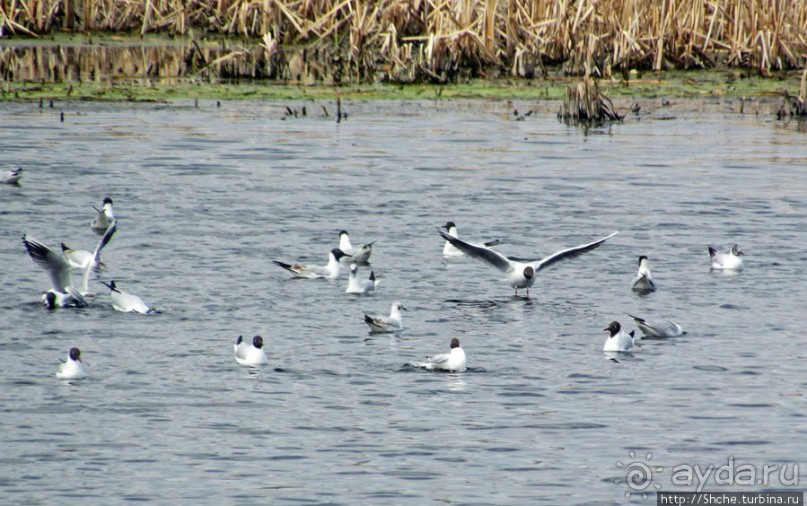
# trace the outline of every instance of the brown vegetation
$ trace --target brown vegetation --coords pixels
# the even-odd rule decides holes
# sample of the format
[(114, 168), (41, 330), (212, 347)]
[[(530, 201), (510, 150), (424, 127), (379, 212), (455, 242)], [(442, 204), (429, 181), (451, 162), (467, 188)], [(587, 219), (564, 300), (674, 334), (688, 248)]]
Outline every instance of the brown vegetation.
[(311, 76), (310, 65), (325, 64), (334, 81), (450, 82), (461, 76), (503, 76), (532, 77), (558, 64), (569, 74), (606, 76), (631, 69), (699, 68), (725, 65), (768, 70), (803, 68), (807, 51), (807, 0), (331, 0), (0, 0), (0, 36), (39, 36), (55, 31), (106, 31), (142, 34), (156, 32), (189, 36), (197, 41), (215, 35), (239, 36), (251, 41), (242, 48), (201, 63), (203, 67), (218, 69), (218, 64), (245, 60), (254, 74), (294, 80), (296, 74), (287, 49), (291, 46), (306, 46), (300, 73)]
[(802, 74), (799, 92), (798, 96), (791, 96), (786, 91), (783, 103), (777, 113), (777, 116), (780, 120), (786, 116), (797, 117), (807, 117), (807, 66)]
[(581, 82), (568, 86), (558, 114), (559, 118), (570, 123), (585, 123), (611, 121), (618, 121), (623, 119), (625, 115), (620, 115), (615, 109), (610, 99), (600, 93), (596, 81), (586, 76)]

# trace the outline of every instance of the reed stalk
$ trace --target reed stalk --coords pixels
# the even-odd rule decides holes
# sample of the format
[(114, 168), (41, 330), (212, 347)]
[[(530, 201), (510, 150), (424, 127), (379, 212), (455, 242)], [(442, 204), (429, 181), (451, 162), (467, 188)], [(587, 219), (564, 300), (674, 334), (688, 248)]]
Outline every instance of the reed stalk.
[(793, 96), (785, 95), (785, 99), (790, 110), (789, 115), (801, 118), (807, 117), (807, 66), (802, 74), (798, 96)]
[[(303, 45), (333, 54), (345, 67), (344, 77), (352, 81), (386, 80), (398, 82), (455, 80), (463, 76), (502, 75), (529, 77), (551, 65), (560, 65), (568, 74), (609, 76), (632, 69), (703, 68), (724, 65), (755, 69), (763, 73), (783, 69), (804, 68), (807, 51), (807, 0), (327, 0), (0, 0), (0, 37), (42, 36), (55, 31), (150, 33), (238, 36), (251, 40), (258, 53), (264, 36), (269, 33), (278, 47), (271, 57), (280, 59), (284, 45)], [(248, 51), (232, 58), (249, 58)]]
[(570, 123), (599, 123), (607, 121), (620, 121), (625, 117), (616, 111), (610, 99), (600, 93), (596, 80), (586, 77), (578, 83), (568, 86), (558, 114), (558, 118)]

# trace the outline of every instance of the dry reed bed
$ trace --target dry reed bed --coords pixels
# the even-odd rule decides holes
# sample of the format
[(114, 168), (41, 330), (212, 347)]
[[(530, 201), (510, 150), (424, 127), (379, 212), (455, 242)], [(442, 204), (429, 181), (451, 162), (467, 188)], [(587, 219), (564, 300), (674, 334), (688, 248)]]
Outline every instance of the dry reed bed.
[(530, 77), (558, 64), (570, 74), (609, 76), (612, 72), (630, 69), (700, 68), (726, 64), (769, 71), (775, 69), (803, 68), (807, 62), (807, 0), (331, 0), (0, 0), (0, 35), (41, 35), (56, 30), (188, 34), (197, 38), (206, 34), (240, 35), (255, 42), (223, 58), (248, 58), (265, 73), (294, 77), (283, 48), (299, 44), (327, 52), (340, 69), (335, 78), (357, 82), (384, 79), (394, 82), (451, 81), (459, 76), (502, 75)]
[[(180, 51), (175, 48), (142, 46), (136, 47), (104, 47), (93, 46), (84, 48), (66, 47), (37, 47), (27, 48), (23, 51), (17, 51), (13, 48), (0, 49), (0, 72), (4, 81), (43, 81), (47, 82), (98, 81), (136, 76), (146, 78), (169, 78), (189, 75), (222, 56), (221, 50), (210, 48), (204, 48)], [(235, 66), (236, 61), (232, 60), (229, 65), (222, 64), (220, 68), (222, 74), (237, 75), (245, 75), (253, 69), (248, 66)]]

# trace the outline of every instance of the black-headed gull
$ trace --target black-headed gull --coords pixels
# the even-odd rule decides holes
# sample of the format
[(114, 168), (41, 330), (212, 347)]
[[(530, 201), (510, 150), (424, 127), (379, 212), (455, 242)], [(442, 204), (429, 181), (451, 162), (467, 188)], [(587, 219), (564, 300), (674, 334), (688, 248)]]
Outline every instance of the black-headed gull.
[(711, 268), (717, 270), (741, 270), (743, 267), (743, 261), (742, 257), (744, 254), (739, 245), (735, 244), (728, 253), (720, 253), (714, 248), (708, 245), (708, 249), (711, 262)]
[(365, 322), (370, 328), (371, 332), (376, 333), (387, 333), (399, 331), (403, 329), (402, 318), (402, 311), (407, 309), (398, 301), (392, 303), (389, 317), (364, 315)]
[(603, 351), (620, 352), (624, 352), (632, 350), (634, 343), (634, 331), (627, 333), (622, 330), (620, 323), (616, 321), (612, 321), (604, 330), (609, 332), (609, 337), (607, 338), (603, 347)]
[(377, 280), (373, 271), (370, 272), (368, 279), (358, 279), (358, 267), (355, 263), (350, 265), (350, 273), (346, 293), (355, 294), (365, 294), (373, 292), (379, 280)]
[(528, 297), (530, 287), (535, 283), (537, 272), (559, 261), (573, 258), (601, 246), (604, 242), (616, 235), (618, 231), (596, 241), (586, 244), (562, 250), (540, 260), (528, 262), (519, 261), (505, 256), (485, 246), (472, 244), (451, 236), (439, 229), (439, 234), (447, 241), (467, 255), (480, 260), (500, 270), (506, 274), (511, 287), (515, 288), (515, 294), (518, 295), (518, 288), (525, 288)]
[(94, 251), (80, 250), (76, 250), (67, 246), (63, 241), (61, 244), (62, 251), (70, 266), (77, 269), (84, 269), (88, 267), (93, 269), (101, 265), (101, 261), (100, 257), (101, 251), (109, 242), (115, 233), (117, 228), (116, 220), (113, 220), (96, 247)]
[(632, 288), (634, 291), (647, 293), (655, 291), (657, 288), (656, 284), (653, 279), (648, 264), (648, 258), (643, 255), (639, 257), (639, 264), (637, 276), (633, 283)]
[(74, 380), (86, 377), (86, 372), (81, 357), (81, 353), (78, 347), (72, 347), (69, 351), (66, 361), (60, 364), (56, 373), (56, 378), (67, 380)]
[(344, 252), (346, 256), (340, 260), (344, 262), (355, 263), (361, 265), (365, 265), (369, 263), (369, 259), (372, 253), (372, 248), (375, 241), (366, 244), (362, 244), (357, 247), (354, 247), (351, 242), (347, 231), (343, 230), (339, 232), (339, 249)]
[(117, 286), (115, 280), (110, 280), (110, 283), (100, 282), (109, 288), (113, 307), (115, 310), (123, 312), (133, 312), (142, 314), (146, 314), (152, 312), (152, 310), (149, 306), (145, 304), (141, 298), (137, 296), (120, 290)]
[(242, 336), (239, 335), (233, 346), (235, 359), (238, 364), (248, 366), (256, 366), (268, 364), (268, 360), (263, 349), (263, 340), (261, 336), (257, 335), (253, 337), (251, 344), (244, 341)]
[(438, 354), (428, 358), (426, 362), (416, 363), (412, 363), (411, 365), (429, 370), (436, 370), (454, 372), (462, 372), (466, 370), (466, 355), (457, 338), (452, 338), (450, 345), (450, 352), (446, 353)]
[[(464, 256), (463, 252), (454, 246), (447, 240), (444, 245), (443, 252), (444, 257), (448, 258)], [(449, 221), (441, 227), (445, 228), (448, 234), (453, 237), (458, 238), (457, 227), (453, 221)], [(495, 240), (484, 243), (484, 246), (489, 247), (495, 246), (501, 244), (501, 240)]]
[(634, 321), (637, 326), (643, 333), (645, 338), (664, 338), (681, 336), (685, 333), (680, 325), (669, 320), (646, 320), (637, 316), (629, 315)]
[[(83, 294), (77, 289), (72, 286), (71, 277), (71, 267), (62, 254), (57, 253), (47, 246), (28, 235), (24, 235), (22, 240), (27, 252), (34, 262), (46, 272), (51, 283), (51, 287), (42, 297), (42, 302), (49, 308), (74, 306), (75, 307), (87, 307), (87, 302)], [(85, 269), (83, 273), (82, 284), (86, 286), (89, 269)]]
[(0, 174), (0, 183), (14, 185), (19, 185), (19, 182), (22, 176), (23, 168), (17, 168)]
[(338, 248), (334, 248), (329, 252), (328, 263), (324, 266), (309, 266), (297, 263), (290, 264), (274, 260), (273, 263), (285, 269), (293, 274), (297, 277), (307, 279), (316, 279), (320, 278), (333, 279), (337, 278), (341, 271), (340, 260), (346, 254)]
[(106, 232), (110, 225), (115, 219), (113, 209), (113, 202), (111, 198), (105, 197), (102, 203), (102, 208), (100, 209), (94, 207), (96, 214), (91, 224), (91, 230), (98, 235), (102, 235)]

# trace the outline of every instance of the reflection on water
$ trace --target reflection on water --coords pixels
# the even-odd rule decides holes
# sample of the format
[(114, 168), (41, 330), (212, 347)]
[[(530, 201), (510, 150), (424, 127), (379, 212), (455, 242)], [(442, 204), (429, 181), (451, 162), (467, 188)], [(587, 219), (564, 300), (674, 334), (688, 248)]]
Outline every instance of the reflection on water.
[(269, 59), (260, 46), (247, 48), (233, 46), (225, 41), (218, 45), (200, 44), (190, 41), (159, 45), (146, 42), (135, 44), (116, 43), (92, 44), (44, 44), (35, 42), (16, 41), (0, 49), (0, 71), (6, 80), (20, 82), (106, 82), (114, 80), (141, 79), (158, 80), (165, 85), (175, 84), (178, 79), (192, 78), (239, 79), (270, 79), (307, 84), (339, 82), (339, 73), (344, 71), (328, 48), (313, 50), (307, 48), (285, 47), (276, 51)]
[[(65, 116), (27, 104), (1, 105), (0, 143), (6, 164), (27, 169), (21, 187), (0, 187), (0, 272), (3, 318), (0, 324), (0, 397), (4, 471), (0, 492), (10, 503), (65, 502), (107, 504), (110, 497), (159, 502), (394, 503), (624, 504), (626, 489), (617, 463), (633, 450), (663, 467), (715, 463), (734, 456), (757, 466), (799, 461), (807, 452), (803, 436), (804, 386), (801, 308), (805, 295), (807, 152), (802, 133), (765, 117), (664, 108), (613, 126), (606, 135), (586, 135), (555, 121), (556, 104), (538, 104), (527, 121), (512, 120), (512, 105), (498, 102), (343, 102), (350, 119), (337, 124), (310, 100), (307, 118), (284, 118), (286, 104), (253, 102), (148, 106), (64, 104)], [(163, 310), (149, 318), (114, 311), (104, 290), (84, 309), (46, 312), (37, 302), (49, 281), (22, 248), (21, 235), (28, 232), (56, 249), (59, 243), (93, 244), (91, 206), (111, 195), (120, 227), (104, 253), (106, 267), (92, 277), (91, 287), (114, 278)], [(538, 257), (619, 229), (621, 233), (598, 250), (541, 271), (529, 298), (514, 297), (502, 274), (468, 257), (444, 261), (437, 226), (453, 219), (468, 240), (504, 239), (499, 252)], [(383, 279), (374, 295), (354, 298), (344, 293), (345, 279), (291, 281), (272, 259), (320, 263), (343, 229), (375, 245), (371, 268)], [(631, 326), (629, 314), (679, 321), (689, 334), (669, 340), (643, 341), (629, 354), (604, 355), (602, 327), (614, 319)], [(460, 338), (470, 369), (463, 374), (435, 373), (403, 366), (445, 348), (450, 337)], [(239, 367), (232, 357), (232, 342), (237, 335), (264, 335), (270, 366), (259, 370)], [(735, 242), (746, 245), (745, 270), (732, 276), (710, 271), (707, 245), (725, 248)], [(371, 336), (362, 315), (384, 312), (395, 299), (409, 308), (403, 332)], [(88, 360), (88, 378), (69, 386), (53, 378), (59, 360), (75, 345)], [(638, 255), (652, 257), (658, 291), (641, 297), (631, 290)], [(665, 490), (676, 489), (666, 473), (656, 476)]]

